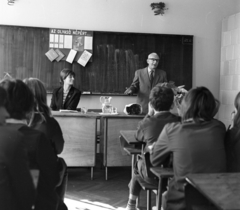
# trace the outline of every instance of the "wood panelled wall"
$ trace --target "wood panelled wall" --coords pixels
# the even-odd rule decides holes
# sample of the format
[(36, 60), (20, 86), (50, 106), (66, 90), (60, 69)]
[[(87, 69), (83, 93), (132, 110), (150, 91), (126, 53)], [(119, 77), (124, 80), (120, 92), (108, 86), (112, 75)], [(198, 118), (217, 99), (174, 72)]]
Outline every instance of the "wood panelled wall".
[(48, 92), (59, 86), (59, 74), (62, 68), (69, 68), (76, 72), (75, 86), (83, 91), (88, 91), (100, 93), (123, 93), (126, 87), (130, 85), (133, 79), (135, 70), (146, 67), (147, 65), (146, 60), (149, 53), (155, 52), (162, 56), (158, 67), (167, 71), (168, 79), (175, 82), (178, 86), (185, 84), (187, 89), (191, 88), (192, 84), (192, 62), (193, 36), (184, 35), (148, 34), (112, 32), (94, 32), (93, 47), (93, 53), (92, 62), (89, 62), (84, 68), (76, 62), (72, 64), (65, 61), (55, 62), (57, 61), (50, 62), (45, 54), (49, 49), (49, 28), (24, 27), (16, 26), (6, 26), (0, 25), (0, 77), (2, 78), (5, 72), (10, 73), (14, 78), (23, 79), (29, 77), (36, 77), (42, 80), (45, 84)]

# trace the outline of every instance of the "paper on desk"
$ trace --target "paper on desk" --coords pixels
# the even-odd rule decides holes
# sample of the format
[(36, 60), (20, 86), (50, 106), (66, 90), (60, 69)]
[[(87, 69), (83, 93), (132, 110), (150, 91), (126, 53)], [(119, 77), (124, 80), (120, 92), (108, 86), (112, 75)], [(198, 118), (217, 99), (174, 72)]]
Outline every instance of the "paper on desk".
[(67, 110), (61, 109), (58, 111), (62, 112), (66, 112), (77, 113), (79, 112), (76, 110)]
[(72, 49), (71, 49), (66, 60), (67, 62), (72, 63), (77, 53), (77, 51)]
[(81, 65), (85, 67), (85, 66), (91, 57), (93, 55), (91, 53), (85, 50), (82, 54), (77, 62)]

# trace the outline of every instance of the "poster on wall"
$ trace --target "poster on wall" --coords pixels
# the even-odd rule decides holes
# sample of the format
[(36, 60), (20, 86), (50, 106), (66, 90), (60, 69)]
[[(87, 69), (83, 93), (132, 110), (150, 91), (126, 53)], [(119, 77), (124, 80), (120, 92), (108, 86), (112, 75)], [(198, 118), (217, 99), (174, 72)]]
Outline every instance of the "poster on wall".
[[(68, 55), (71, 49), (72, 50), (78, 51), (73, 61), (77, 61), (81, 56), (85, 50), (86, 50), (92, 54), (93, 52), (93, 31), (80, 30), (66, 29), (62, 29), (53, 28), (49, 29), (49, 48), (54, 50), (59, 49), (63, 54)], [(61, 59), (66, 60), (66, 56)], [(89, 61), (91, 62), (91, 58)]]

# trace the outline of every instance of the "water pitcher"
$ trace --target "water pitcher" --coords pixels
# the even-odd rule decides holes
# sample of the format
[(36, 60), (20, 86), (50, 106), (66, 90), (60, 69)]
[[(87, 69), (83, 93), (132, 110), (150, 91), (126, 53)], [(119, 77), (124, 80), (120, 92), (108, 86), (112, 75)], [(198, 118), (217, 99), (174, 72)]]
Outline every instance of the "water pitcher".
[(102, 96), (100, 97), (100, 101), (102, 104), (102, 113), (107, 113), (111, 114), (112, 110), (111, 99), (113, 98), (109, 96)]

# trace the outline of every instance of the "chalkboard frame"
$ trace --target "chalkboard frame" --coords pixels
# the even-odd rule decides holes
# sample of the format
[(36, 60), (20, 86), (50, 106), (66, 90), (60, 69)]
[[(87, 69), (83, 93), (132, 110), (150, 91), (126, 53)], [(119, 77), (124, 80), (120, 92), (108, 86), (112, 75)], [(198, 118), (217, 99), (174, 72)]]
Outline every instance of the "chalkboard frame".
[(44, 55), (49, 49), (49, 28), (0, 25), (0, 76), (2, 79), (6, 72), (18, 79), (23, 79), (29, 77), (36, 77), (43, 81), (48, 92), (52, 92), (53, 89), (59, 87), (59, 73), (64, 68), (70, 68), (76, 73), (75, 86), (82, 91), (94, 94), (117, 94), (122, 95), (125, 90), (131, 83), (134, 76), (135, 70), (143, 68), (147, 66), (146, 60), (149, 53), (155, 52), (160, 55), (160, 60), (158, 68), (165, 70), (169, 81), (173, 81), (178, 85), (185, 85), (186, 89), (192, 88), (192, 79), (193, 35), (159, 34), (124, 32), (93, 31), (93, 51), (92, 62), (90, 62), (84, 67), (80, 66), (77, 62), (69, 63), (65, 61), (51, 61)]

